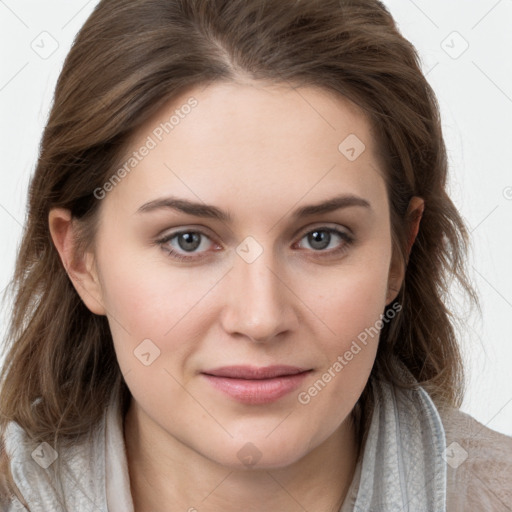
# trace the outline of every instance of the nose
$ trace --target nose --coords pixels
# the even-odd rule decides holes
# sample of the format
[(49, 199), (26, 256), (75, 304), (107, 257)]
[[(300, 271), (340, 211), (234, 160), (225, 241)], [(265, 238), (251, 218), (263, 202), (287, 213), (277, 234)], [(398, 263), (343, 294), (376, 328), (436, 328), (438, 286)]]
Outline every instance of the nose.
[(224, 300), (224, 306), (221, 316), (224, 331), (234, 336), (244, 337), (254, 342), (268, 342), (274, 340), (278, 335), (295, 330), (298, 326), (298, 321), (293, 292), (287, 284), (287, 272), (282, 265), (278, 266), (270, 251), (265, 250), (256, 260), (249, 263), (236, 254), (234, 266), (226, 277), (222, 293)]

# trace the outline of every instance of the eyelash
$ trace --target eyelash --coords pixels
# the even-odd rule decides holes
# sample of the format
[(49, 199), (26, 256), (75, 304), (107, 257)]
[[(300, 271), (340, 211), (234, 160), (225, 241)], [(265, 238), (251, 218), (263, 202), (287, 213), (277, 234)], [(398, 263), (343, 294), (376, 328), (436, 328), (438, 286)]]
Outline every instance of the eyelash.
[[(312, 251), (319, 253), (327, 253), (324, 255), (320, 254), (320, 257), (330, 257), (335, 256), (347, 250), (355, 241), (353, 237), (347, 233), (334, 228), (324, 227), (320, 227), (311, 230), (303, 234), (300, 239), (301, 240), (306, 237), (306, 236), (315, 232), (325, 232), (337, 235), (342, 239), (344, 243), (336, 249), (329, 251), (322, 250)], [(162, 247), (173, 239), (185, 233), (190, 233), (199, 234), (207, 238), (211, 238), (207, 234), (199, 230), (184, 230), (167, 235), (155, 242)], [(170, 257), (182, 261), (191, 261), (200, 259), (200, 256), (186, 256), (168, 247), (164, 247)]]

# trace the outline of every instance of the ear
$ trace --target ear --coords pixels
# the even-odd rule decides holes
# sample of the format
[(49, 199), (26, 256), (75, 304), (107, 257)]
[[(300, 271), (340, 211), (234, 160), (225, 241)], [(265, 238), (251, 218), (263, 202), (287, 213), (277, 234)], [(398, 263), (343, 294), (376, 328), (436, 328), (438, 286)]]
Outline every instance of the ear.
[(410, 200), (407, 212), (407, 216), (409, 227), (408, 247), (407, 254), (407, 259), (408, 259), (414, 243), (416, 239), (419, 229), (420, 222), (424, 211), (425, 202), (422, 198), (415, 196)]
[[(406, 259), (406, 263), (408, 261), (412, 247), (419, 231), (419, 226), (424, 210), (424, 200), (418, 196), (414, 196), (410, 200), (407, 211), (406, 216), (408, 227), (408, 237)], [(390, 304), (395, 299), (398, 294), (405, 276), (405, 269), (403, 263), (400, 259), (398, 251), (394, 251), (390, 268), (388, 282), (388, 291), (386, 299), (386, 305)]]
[(93, 254), (89, 252), (82, 255), (75, 255), (75, 223), (69, 210), (61, 208), (53, 208), (49, 214), (49, 227), (51, 236), (54, 244), (59, 254), (64, 267), (77, 292), (89, 310), (98, 315), (105, 315), (106, 311), (103, 305), (101, 288), (95, 263)]

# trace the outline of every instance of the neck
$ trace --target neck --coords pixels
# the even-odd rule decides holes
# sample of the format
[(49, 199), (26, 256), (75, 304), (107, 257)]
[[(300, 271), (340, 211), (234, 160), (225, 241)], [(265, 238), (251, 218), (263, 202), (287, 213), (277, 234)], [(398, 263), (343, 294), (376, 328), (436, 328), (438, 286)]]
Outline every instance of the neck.
[(124, 432), (130, 478), (131, 491), (135, 512), (171, 512), (184, 511), (227, 512), (243, 510), (254, 512), (277, 510), (285, 512), (300, 510), (319, 512), (338, 512), (345, 498), (354, 474), (357, 455), (357, 446), (354, 424), (350, 415), (331, 436), (296, 462), (282, 468), (234, 470), (221, 465), (207, 458), (161, 429), (146, 416), (132, 400), (124, 421)]

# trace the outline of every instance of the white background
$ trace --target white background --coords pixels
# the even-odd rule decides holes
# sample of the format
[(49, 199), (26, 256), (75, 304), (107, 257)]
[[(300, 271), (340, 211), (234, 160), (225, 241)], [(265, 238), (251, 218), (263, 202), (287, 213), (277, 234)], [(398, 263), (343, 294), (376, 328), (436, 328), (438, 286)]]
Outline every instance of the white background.
[[(512, 139), (512, 80), (512, 0), (482, 0), (470, 2), (466, 0), (385, 0), (385, 4), (395, 18), (401, 31), (418, 49), (427, 78), (433, 87), (440, 103), (451, 171), (450, 193), (471, 231), (473, 249), (469, 256), (469, 269), (482, 301), (483, 317), (468, 317), (459, 333), (467, 365), (468, 387), (462, 409), (490, 428), (512, 436), (512, 338), (508, 321), (512, 316)], [(1, 147), (0, 194), (0, 225), (2, 236), (0, 252), (0, 293), (11, 277), (24, 220), (28, 180), (34, 169), (40, 137), (48, 114), (54, 87), (64, 59), (75, 35), (96, 4), (98, 0), (0, 0), (0, 135)], [(2, 311), (0, 337), (6, 330), (6, 314)], [(54, 49), (51, 45), (59, 47), (50, 55), (37, 55)]]

